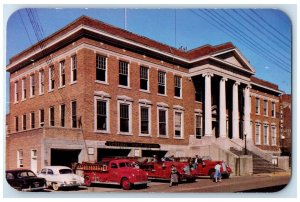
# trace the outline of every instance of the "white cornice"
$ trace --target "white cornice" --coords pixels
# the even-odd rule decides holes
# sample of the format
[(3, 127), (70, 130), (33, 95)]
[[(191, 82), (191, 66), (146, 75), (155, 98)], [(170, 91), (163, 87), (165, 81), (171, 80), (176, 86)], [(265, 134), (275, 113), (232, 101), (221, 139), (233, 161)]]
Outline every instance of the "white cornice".
[(265, 86), (258, 84), (254, 82), (251, 82), (251, 85), (254, 85), (262, 88), (267, 89), (271, 91), (275, 92), (281, 95), (282, 94), (285, 92), (278, 90)]

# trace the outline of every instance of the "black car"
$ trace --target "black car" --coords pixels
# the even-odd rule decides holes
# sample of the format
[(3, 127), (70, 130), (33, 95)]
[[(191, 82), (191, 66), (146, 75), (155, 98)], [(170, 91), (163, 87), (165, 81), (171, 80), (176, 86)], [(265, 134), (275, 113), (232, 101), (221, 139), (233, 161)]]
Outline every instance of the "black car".
[(20, 191), (35, 191), (42, 190), (46, 188), (46, 180), (43, 178), (37, 177), (31, 170), (27, 169), (17, 169), (13, 170), (7, 170), (6, 173), (6, 179), (10, 186)]

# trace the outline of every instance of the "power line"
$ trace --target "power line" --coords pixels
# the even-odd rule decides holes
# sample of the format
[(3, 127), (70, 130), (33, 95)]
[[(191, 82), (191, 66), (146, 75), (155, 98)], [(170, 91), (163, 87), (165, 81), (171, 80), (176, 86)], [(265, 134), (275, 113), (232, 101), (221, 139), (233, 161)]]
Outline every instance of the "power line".
[(26, 27), (22, 17), (19, 10), (17, 12), (20, 18), (24, 28), (26, 32), (28, 38), (31, 45), (32, 47), (33, 43), (34, 42), (32, 42), (28, 31)]
[[(202, 19), (204, 18), (205, 20), (210, 22), (216, 26), (217, 27), (221, 26), (222, 27), (221, 30), (226, 30), (228, 34), (242, 43), (247, 47), (253, 51), (256, 55), (264, 59), (266, 59), (261, 56), (264, 56), (268, 58), (270, 58), (270, 62), (282, 69), (285, 71), (290, 73), (291, 72), (278, 64), (280, 61), (278, 62), (271, 56), (267, 53), (262, 52), (264, 51), (259, 51), (260, 54), (259, 55), (257, 50), (261, 50), (257, 46), (247, 39), (242, 35), (238, 35), (231, 29), (230, 29), (223, 24), (212, 18), (207, 17), (207, 16), (197, 12), (190, 10), (192, 12)], [(207, 15), (211, 16), (209, 12)], [(223, 20), (218, 20), (221, 21)], [(227, 24), (226, 22), (225, 24)], [(284, 66), (286, 66), (285, 64)], [(229, 26), (230, 28), (230, 25)]]

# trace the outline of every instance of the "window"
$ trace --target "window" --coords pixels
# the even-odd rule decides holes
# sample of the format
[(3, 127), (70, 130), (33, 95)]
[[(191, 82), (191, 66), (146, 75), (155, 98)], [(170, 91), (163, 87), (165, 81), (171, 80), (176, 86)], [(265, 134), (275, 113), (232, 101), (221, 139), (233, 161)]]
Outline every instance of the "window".
[(202, 95), (203, 90), (202, 89), (203, 85), (201, 81), (197, 79), (196, 79), (194, 80), (193, 80), (195, 91), (195, 101), (199, 102), (203, 102), (203, 93)]
[(50, 126), (55, 126), (55, 120), (54, 107), (52, 107), (54, 106), (50, 107)]
[(35, 78), (34, 74), (30, 76), (30, 95), (31, 97), (35, 95)]
[(141, 106), (140, 109), (140, 133), (144, 135), (148, 135), (150, 134), (149, 125), (149, 110), (150, 108), (145, 106)]
[(22, 126), (23, 130), (26, 130), (26, 114), (23, 114), (23, 118), (22, 122), (23, 120), (23, 125)]
[(24, 77), (22, 80), (22, 100), (26, 99), (26, 80)]
[(71, 111), (72, 114), (72, 128), (77, 128), (77, 103), (76, 101), (72, 101), (71, 104), (72, 113)]
[(97, 54), (96, 57), (96, 80), (106, 82), (106, 57), (102, 56)]
[(176, 111), (174, 113), (175, 117), (174, 115), (174, 129), (175, 137), (182, 137), (183, 135), (183, 129), (182, 131), (183, 125), (182, 126), (183, 121), (182, 118), (183, 120), (182, 112)]
[(76, 80), (77, 82), (77, 56), (75, 55), (74, 54), (71, 58), (71, 83), (75, 82)]
[(148, 91), (149, 89), (149, 82), (148, 84), (149, 76), (148, 78), (149, 74), (148, 76), (149, 69), (146, 67), (141, 66), (140, 69), (140, 88), (141, 90), (145, 90)]
[(108, 127), (107, 129), (107, 101), (103, 100), (97, 100), (97, 120), (96, 127), (97, 125), (96, 129), (102, 131), (107, 131)]
[(61, 104), (60, 107), (60, 113), (61, 117), (60, 122), (61, 127), (65, 127), (65, 104)]
[(129, 86), (128, 77), (128, 63), (123, 61), (119, 61), (119, 85), (125, 86)]
[(181, 77), (177, 76), (175, 76), (174, 79), (174, 87), (175, 97), (181, 97)]
[(120, 132), (130, 133), (129, 132), (129, 105), (127, 104), (122, 104), (121, 102), (120, 107)]
[(166, 81), (164, 80), (166, 80), (165, 76), (166, 78), (166, 73), (164, 72), (160, 72), (159, 70), (158, 75), (158, 93), (161, 94), (165, 95), (165, 93)]
[(260, 103), (259, 98), (256, 98), (256, 104), (255, 102), (256, 106), (256, 114), (260, 114)]
[(202, 137), (202, 116), (200, 115), (196, 115), (196, 125), (195, 123), (196, 129), (196, 138), (199, 139)]
[(264, 124), (264, 145), (269, 145), (268, 134), (269, 136), (268, 132), (269, 133), (268, 129), (269, 131), (269, 126), (266, 124)]
[(266, 100), (264, 100), (264, 115), (267, 116), (268, 116), (268, 101)]
[(43, 127), (44, 125), (44, 109), (40, 109), (40, 127)]
[(255, 136), (255, 141), (256, 145), (260, 145), (260, 132), (261, 128), (260, 130), (261, 125), (258, 123), (256, 123)]
[(275, 117), (275, 114), (276, 110), (275, 109), (275, 102), (272, 102), (272, 110), (271, 114), (272, 112), (272, 117), (276, 118)]
[(275, 146), (277, 145), (276, 140), (276, 126), (274, 125), (272, 125), (271, 129), (272, 141), (272, 145)]
[(15, 131), (18, 132), (19, 131), (19, 127), (18, 123), (19, 121), (18, 120), (18, 116), (16, 116), (15, 119)]
[(49, 72), (49, 91), (53, 90), (55, 86), (55, 74), (54, 69), (55, 71), (53, 64), (51, 67), (50, 65)]
[(34, 129), (35, 127), (35, 112), (31, 112), (31, 129)]
[(159, 130), (159, 136), (167, 136), (167, 110), (163, 109), (159, 109), (158, 112)]
[(17, 150), (17, 168), (19, 168), (23, 167), (23, 150), (19, 149), (21, 150)]
[(65, 60), (64, 60), (60, 62), (60, 87), (66, 86), (65, 85)]
[(39, 73), (39, 94), (43, 94), (44, 92), (44, 70), (41, 70)]
[(14, 102), (18, 102), (18, 82), (17, 80), (14, 84)]

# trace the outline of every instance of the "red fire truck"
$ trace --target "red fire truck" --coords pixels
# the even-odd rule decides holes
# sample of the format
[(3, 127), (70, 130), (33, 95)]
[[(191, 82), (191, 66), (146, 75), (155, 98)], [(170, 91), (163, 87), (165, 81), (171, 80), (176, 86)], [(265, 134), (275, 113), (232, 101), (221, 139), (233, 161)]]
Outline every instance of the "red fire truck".
[(171, 166), (173, 165), (176, 167), (178, 176), (179, 182), (185, 181), (189, 182), (193, 182), (196, 180), (197, 174), (198, 176), (197, 170), (191, 168), (189, 164), (185, 162), (176, 162), (170, 161), (160, 162), (150, 161), (152, 160), (140, 163), (139, 164), (140, 168), (146, 171), (148, 174), (149, 179), (170, 180), (171, 176)]
[(82, 170), (84, 178), (85, 184), (86, 186), (90, 186), (93, 184), (106, 184), (121, 185), (123, 189), (127, 190), (131, 189), (135, 185), (140, 185), (147, 188), (148, 177), (146, 172), (138, 168), (134, 167), (132, 161), (125, 159), (112, 159), (110, 160), (95, 163), (91, 163), (85, 162), (77, 164), (75, 168), (77, 170)]

